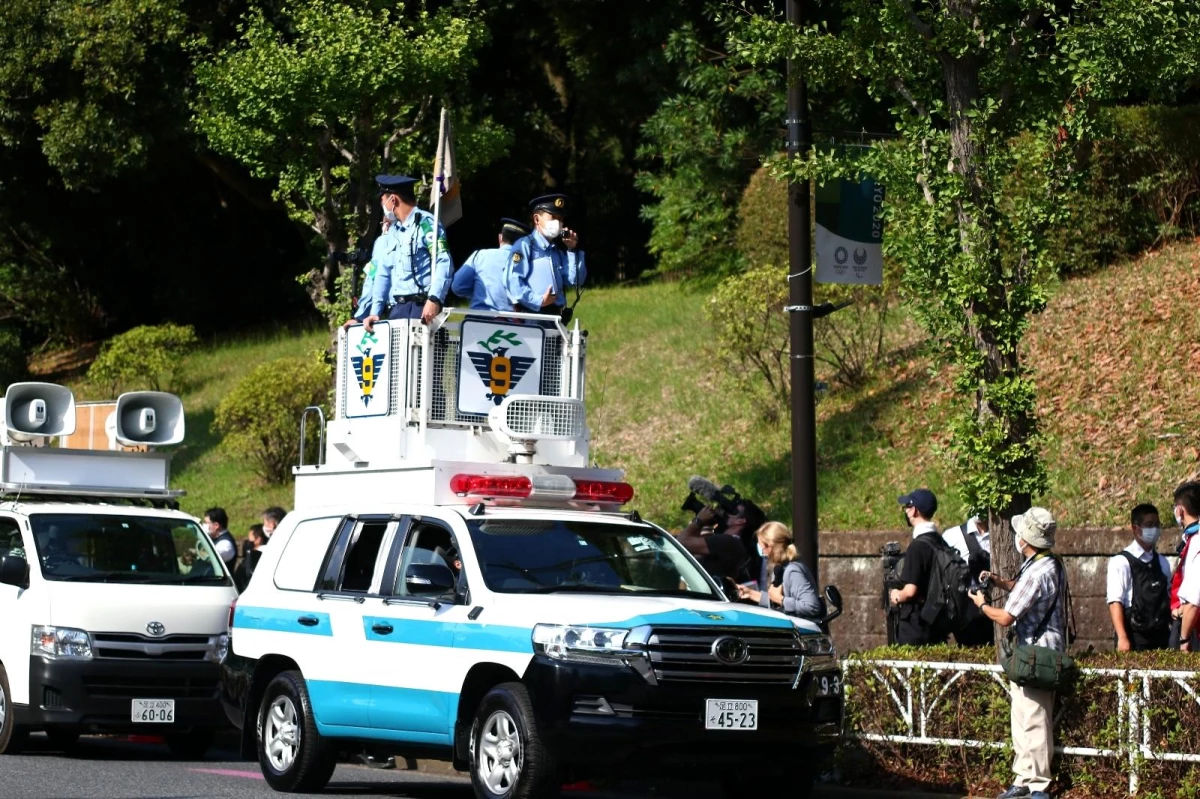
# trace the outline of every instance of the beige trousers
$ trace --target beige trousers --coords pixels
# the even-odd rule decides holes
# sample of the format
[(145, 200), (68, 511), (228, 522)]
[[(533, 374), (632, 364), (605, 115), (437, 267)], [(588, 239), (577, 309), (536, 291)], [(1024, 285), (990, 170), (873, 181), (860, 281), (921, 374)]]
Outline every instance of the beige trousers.
[(1013, 767), (1015, 777), (1013, 785), (1028, 787), (1030, 791), (1048, 791), (1051, 780), (1051, 763), (1053, 752), (1053, 718), (1054, 692), (1022, 687), (1010, 682), (1011, 708), (1011, 731), (1015, 755)]

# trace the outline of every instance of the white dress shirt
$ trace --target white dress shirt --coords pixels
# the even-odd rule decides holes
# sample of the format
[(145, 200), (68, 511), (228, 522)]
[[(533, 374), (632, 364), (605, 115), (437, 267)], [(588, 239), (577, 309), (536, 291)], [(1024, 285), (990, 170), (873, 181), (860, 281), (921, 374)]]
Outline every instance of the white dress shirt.
[(947, 529), (943, 533), (944, 539), (959, 552), (965, 563), (970, 561), (970, 553), (963, 530), (965, 525), (967, 535), (973, 535), (983, 551), (990, 555), (990, 533), (982, 530), (978, 526), (977, 517), (973, 517), (963, 525)]
[(1184, 565), (1184, 576), (1179, 589), (1178, 595), (1181, 601), (1196, 606), (1200, 606), (1200, 563), (1197, 563), (1200, 552), (1200, 540), (1194, 540), (1189, 546), (1186, 561)]
[[(1110, 603), (1120, 602), (1126, 609), (1132, 605), (1132, 572), (1127, 559), (1120, 554), (1110, 559), (1107, 569), (1106, 603)], [(1171, 575), (1171, 568), (1166, 558), (1152, 550), (1147, 550), (1136, 540), (1123, 550), (1129, 553), (1142, 562), (1149, 563), (1152, 558), (1157, 558), (1159, 566), (1169, 583)]]
[(913, 525), (912, 532), (912, 538), (914, 539), (923, 534), (932, 532), (933, 533), (937, 533), (937, 526), (932, 522), (918, 522)]

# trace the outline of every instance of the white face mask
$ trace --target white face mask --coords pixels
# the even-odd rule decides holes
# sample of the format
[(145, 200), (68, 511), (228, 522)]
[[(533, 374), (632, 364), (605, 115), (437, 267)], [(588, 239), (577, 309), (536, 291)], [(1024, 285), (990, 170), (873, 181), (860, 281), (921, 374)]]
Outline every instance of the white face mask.
[(1019, 535), (1014, 538), (1015, 547), (1019, 555), (1025, 556), (1023, 551), (1026, 543)]
[(1183, 516), (1180, 509), (1177, 505), (1174, 509), (1174, 518), (1177, 524), (1178, 525), (1183, 526)]
[(561, 222), (553, 218), (548, 218), (543, 221), (541, 231), (545, 237), (552, 240), (557, 238), (561, 232)]
[(762, 543), (758, 542), (756, 545), (757, 552), (760, 557), (765, 557), (766, 553), (765, 549)]
[(1160, 529), (1156, 527), (1149, 527), (1147, 528), (1141, 528), (1141, 536), (1144, 542), (1153, 547), (1159, 539), (1160, 535)]
[(384, 216), (385, 220), (389, 223), (394, 223), (398, 221), (398, 217), (393, 210), (385, 207), (384, 210)]

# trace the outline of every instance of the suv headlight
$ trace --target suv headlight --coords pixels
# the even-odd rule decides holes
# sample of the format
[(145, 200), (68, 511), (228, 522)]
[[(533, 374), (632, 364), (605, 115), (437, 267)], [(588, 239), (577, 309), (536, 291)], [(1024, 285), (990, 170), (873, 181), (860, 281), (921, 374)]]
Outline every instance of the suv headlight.
[(800, 650), (802, 654), (809, 656), (835, 656), (835, 648), (831, 636), (820, 634), (818, 635), (801, 635), (800, 640)]
[(624, 665), (624, 655), (630, 654), (625, 650), (625, 642), (630, 630), (581, 626), (538, 624), (533, 628), (532, 639), (535, 652), (557, 660), (598, 665)]
[(32, 629), (31, 654), (49, 659), (90, 660), (93, 656), (90, 636), (86, 631), (78, 629), (38, 625), (34, 625)]

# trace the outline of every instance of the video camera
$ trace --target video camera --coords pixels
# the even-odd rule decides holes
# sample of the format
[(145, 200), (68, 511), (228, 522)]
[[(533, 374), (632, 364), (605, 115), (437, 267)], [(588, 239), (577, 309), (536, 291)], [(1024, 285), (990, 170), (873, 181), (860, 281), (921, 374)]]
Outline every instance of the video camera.
[(737, 515), (738, 507), (742, 502), (742, 496), (729, 484), (719, 488), (714, 483), (700, 476), (693, 476), (688, 480), (689, 494), (682, 504), (681, 510), (697, 514), (706, 507), (711, 507), (718, 519), (719, 523), (724, 523), (730, 515)]

